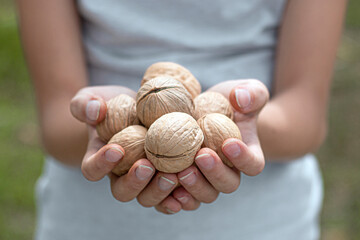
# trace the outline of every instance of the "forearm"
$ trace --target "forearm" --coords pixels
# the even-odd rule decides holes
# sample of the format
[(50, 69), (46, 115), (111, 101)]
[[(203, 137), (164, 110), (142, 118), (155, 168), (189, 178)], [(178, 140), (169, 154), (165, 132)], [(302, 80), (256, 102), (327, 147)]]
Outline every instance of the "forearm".
[(303, 155), (307, 153), (316, 151), (325, 139), (327, 126), (326, 119), (326, 109), (320, 109), (314, 105), (315, 100), (300, 89), (294, 89), (279, 96), (273, 97), (260, 113), (257, 124), (259, 137), (264, 154), (267, 160), (274, 161), (287, 161)]
[(259, 136), (267, 159), (274, 160), (286, 160), (314, 151), (319, 147), (325, 138), (327, 121), (326, 114), (331, 82), (337, 47), (341, 35), (342, 25), (346, 7), (346, 1), (306, 0), (290, 0), (285, 11), (280, 31), (277, 51), (273, 93), (274, 97), (263, 110), (259, 117)]
[(64, 163), (69, 165), (80, 166), (81, 162), (86, 151), (87, 141), (87, 132), (86, 125), (76, 120), (70, 113), (69, 108), (71, 97), (66, 97), (66, 98), (55, 101), (47, 105), (46, 109), (42, 111), (41, 123), (41, 133), (44, 149), (47, 153)]
[(34, 0), (18, 0), (17, 5), (18, 19), (22, 43), (30, 75), (34, 86), (40, 124), (41, 134), (45, 149), (45, 151), (60, 160), (70, 164), (79, 164), (86, 145), (86, 130), (84, 126), (71, 117), (69, 107), (70, 101), (77, 91), (87, 85), (87, 78), (81, 40), (78, 16), (76, 11), (75, 2), (70, 0), (58, 0), (54, 1)]

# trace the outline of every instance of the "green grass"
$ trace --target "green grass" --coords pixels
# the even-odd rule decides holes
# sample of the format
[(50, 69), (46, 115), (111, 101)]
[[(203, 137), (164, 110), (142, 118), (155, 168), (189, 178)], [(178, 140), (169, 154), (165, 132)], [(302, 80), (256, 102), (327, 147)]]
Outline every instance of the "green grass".
[(0, 239), (6, 240), (15, 239), (31, 239), (34, 229), (34, 218), (35, 214), (34, 195), (34, 184), (41, 171), (42, 159), (42, 153), (39, 146), (33, 96), (31, 92), (31, 88), (27, 72), (25, 68), (17, 32), (17, 29), (13, 11), (8, 10), (11, 5), (5, 5), (5, 8), (0, 8), (0, 153), (0, 235)]
[(350, 0), (348, 4), (348, 12), (346, 20), (346, 23), (347, 27), (355, 28), (356, 27), (360, 27), (360, 21), (359, 17), (360, 11), (360, 1), (356, 0)]
[[(31, 239), (35, 225), (34, 185), (41, 172), (41, 168), (43, 163), (37, 130), (36, 114), (32, 89), (23, 59), (16, 26), (15, 15), (10, 1), (0, 0), (0, 153), (0, 239), (7, 240)], [(346, 21), (347, 27), (339, 50), (329, 109), (329, 131), (327, 140), (318, 153), (325, 183), (325, 198), (321, 221), (324, 240), (360, 239), (360, 189), (358, 185), (360, 181), (360, 137), (360, 116), (359, 112), (360, 98), (360, 0), (351, 0), (349, 4), (349, 10)]]

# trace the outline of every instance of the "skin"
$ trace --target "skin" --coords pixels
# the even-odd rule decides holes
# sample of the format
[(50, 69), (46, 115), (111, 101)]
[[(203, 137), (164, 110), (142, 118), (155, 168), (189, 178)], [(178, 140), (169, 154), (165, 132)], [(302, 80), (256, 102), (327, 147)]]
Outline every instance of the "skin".
[[(346, 1), (306, 0), (290, 0), (286, 7), (280, 31), (277, 50), (273, 92), (269, 101), (267, 88), (260, 82), (254, 79), (225, 81), (210, 88), (228, 97), (235, 110), (235, 121), (243, 136), (243, 142), (233, 139), (226, 140), (223, 145), (223, 151), (235, 167), (231, 169), (224, 165), (214, 151), (204, 148), (198, 152), (195, 161), (197, 166), (192, 166), (177, 174), (168, 174), (156, 171), (152, 164), (146, 159), (139, 159), (125, 176), (119, 177), (111, 174), (111, 170), (126, 153), (122, 147), (115, 144), (107, 145), (100, 141), (93, 127), (104, 118), (106, 111), (105, 101), (118, 94), (124, 93), (134, 97), (135, 92), (125, 87), (87, 87), (87, 79), (84, 55), (82, 49), (79, 23), (74, 2), (69, 0), (59, 0), (51, 1), (39, 0), (25, 1), (17, 0), (17, 5), (22, 42), (36, 94), (42, 138), (45, 150), (59, 160), (69, 165), (80, 166), (85, 177), (92, 181), (97, 181), (108, 175), (110, 179), (112, 192), (117, 200), (125, 202), (136, 198), (141, 205), (147, 207), (154, 207), (160, 212), (171, 214), (184, 210), (196, 210), (201, 202), (208, 203), (215, 201), (220, 192), (231, 193), (240, 186), (240, 172), (254, 177), (264, 169), (265, 160), (270, 161), (286, 162), (315, 150), (321, 145), (326, 135), (326, 113), (333, 66), (343, 22), (346, 5)], [(87, 108), (90, 100), (97, 100), (99, 108), (94, 118), (94, 108)], [(248, 93), (251, 101), (246, 105)], [(178, 182), (183, 186), (175, 189)]]

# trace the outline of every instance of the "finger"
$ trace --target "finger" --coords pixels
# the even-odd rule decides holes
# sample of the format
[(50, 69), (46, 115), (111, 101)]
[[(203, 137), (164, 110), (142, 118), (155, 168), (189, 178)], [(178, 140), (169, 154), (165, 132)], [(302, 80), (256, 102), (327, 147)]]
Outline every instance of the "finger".
[(226, 140), (222, 146), (222, 150), (226, 157), (233, 163), (235, 168), (236, 168), (247, 175), (252, 176), (258, 175), (263, 170), (265, 165), (265, 161), (263, 153), (260, 145), (257, 138), (252, 140), (248, 141), (247, 145), (243, 142), (237, 139), (231, 138)]
[(184, 210), (190, 211), (191, 210), (195, 210), (200, 207), (200, 202), (196, 199), (188, 192), (186, 191), (184, 187), (179, 187), (174, 190), (172, 196), (181, 204), (181, 208)]
[(101, 179), (111, 171), (118, 163), (122, 159), (124, 155), (124, 149), (120, 146), (116, 144), (105, 145), (99, 138), (94, 127), (87, 125), (89, 141), (86, 153), (82, 161), (81, 169), (83, 174), (85, 178), (91, 181), (97, 181)]
[(190, 167), (179, 173), (178, 174), (178, 178), (181, 184), (193, 197), (201, 202), (208, 203), (215, 201), (219, 193), (205, 178), (196, 166), (190, 166)]
[(181, 209), (181, 205), (174, 197), (170, 196), (169, 196), (165, 199), (159, 204), (155, 206), (155, 209), (160, 212), (167, 214), (174, 214), (180, 211)]
[(155, 172), (155, 169), (151, 163), (146, 159), (141, 159), (136, 161), (130, 169), (127, 174), (120, 177), (112, 173), (109, 174), (110, 181), (111, 185), (111, 190), (113, 195), (116, 200), (123, 202), (127, 202), (132, 200), (138, 196), (141, 191), (145, 188), (150, 181)]
[(138, 195), (137, 199), (140, 204), (145, 207), (151, 207), (157, 205), (165, 199), (172, 191), (176, 186), (178, 182), (177, 178), (175, 174), (164, 173), (159, 171), (156, 175), (145, 189)]
[(264, 106), (267, 102), (269, 98), (269, 93), (267, 87), (263, 83), (258, 80), (252, 79), (245, 80), (239, 81), (238, 85), (231, 90), (229, 97), (230, 102), (235, 109), (236, 110), (242, 113), (248, 114), (251, 113), (256, 113), (260, 111)]
[(195, 159), (196, 165), (198, 166), (202, 173), (214, 188), (218, 191), (225, 193), (230, 193), (236, 191), (240, 184), (240, 174), (232, 169), (225, 165), (217, 154), (217, 153), (212, 150), (208, 148), (203, 148), (197, 153), (197, 157)]
[[(85, 178), (91, 181), (97, 181), (101, 179), (109, 173), (120, 161), (124, 155), (124, 149), (120, 146), (116, 144), (112, 144), (106, 145), (101, 148), (95, 148), (100, 144), (96, 142), (98, 141), (93, 141), (89, 143), (89, 149), (82, 162), (81, 170)], [(94, 149), (100, 149), (94, 153)]]
[(73, 116), (82, 122), (85, 122), (91, 125), (94, 125), (100, 122), (105, 118), (106, 112), (106, 101), (122, 93), (133, 97), (137, 96), (135, 92), (125, 87), (119, 86), (96, 86), (92, 87), (87, 87), (80, 90), (74, 97), (71, 101), (70, 106), (70, 110)]
[(85, 154), (84, 159), (89, 157), (94, 154), (101, 148), (106, 144), (102, 141), (100, 139), (97, 132), (95, 127), (90, 125), (87, 125), (88, 137), (88, 143), (87, 150)]
[(91, 125), (95, 125), (100, 122), (105, 118), (107, 109), (105, 100), (89, 91), (85, 89), (79, 91), (71, 101), (70, 104), (70, 110), (73, 116), (80, 121), (87, 123)]

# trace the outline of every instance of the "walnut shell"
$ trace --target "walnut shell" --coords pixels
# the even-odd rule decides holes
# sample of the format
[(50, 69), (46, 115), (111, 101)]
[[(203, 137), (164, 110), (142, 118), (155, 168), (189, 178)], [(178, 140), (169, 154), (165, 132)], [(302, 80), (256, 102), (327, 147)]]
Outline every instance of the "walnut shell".
[(222, 150), (222, 146), (224, 141), (229, 138), (236, 138), (242, 140), (241, 134), (239, 129), (235, 123), (229, 118), (222, 114), (216, 113), (211, 113), (203, 116), (197, 121), (204, 134), (204, 141), (202, 147), (207, 147), (215, 151), (226, 165), (233, 168), (233, 165), (227, 157), (223, 154)]
[(201, 86), (197, 79), (195, 78), (189, 70), (182, 66), (178, 64), (171, 62), (159, 62), (151, 65), (146, 71), (143, 77), (141, 84), (142, 85), (148, 81), (156, 77), (161, 76), (169, 76), (181, 82), (191, 95), (193, 99), (194, 98), (201, 93)]
[(145, 127), (138, 125), (134, 125), (126, 128), (114, 135), (110, 140), (108, 144), (116, 143), (123, 147), (125, 151), (125, 155), (118, 165), (111, 171), (119, 176), (127, 173), (134, 163), (138, 160), (146, 157), (144, 147), (145, 142), (145, 138), (147, 130)]
[(170, 77), (161, 76), (163, 77), (157, 77), (145, 83), (139, 90), (137, 94), (136, 100), (137, 104), (136, 108), (137, 110), (137, 115), (140, 120), (146, 127), (150, 127), (153, 122), (164, 114), (172, 112), (184, 112), (192, 115), (194, 110), (193, 100), (187, 90), (183, 86), (180, 82)]
[(195, 109), (194, 114), (194, 118), (197, 120), (206, 114), (211, 113), (220, 113), (225, 115), (231, 119), (233, 119), (233, 109), (228, 99), (221, 94), (217, 92), (204, 92), (196, 97), (194, 100)]
[(194, 118), (187, 114), (179, 112), (172, 112), (174, 113), (165, 114), (154, 122), (149, 129), (146, 135), (145, 142), (145, 151), (147, 157), (158, 170), (168, 173), (176, 173), (185, 169), (193, 164), (195, 155), (200, 148), (204, 138), (202, 131)]
[(125, 94), (121, 94), (107, 101), (107, 111), (105, 119), (95, 127), (99, 136), (102, 141), (106, 142), (115, 134), (127, 127), (131, 125), (135, 125), (139, 123), (136, 112), (136, 104), (135, 100), (131, 97)]

